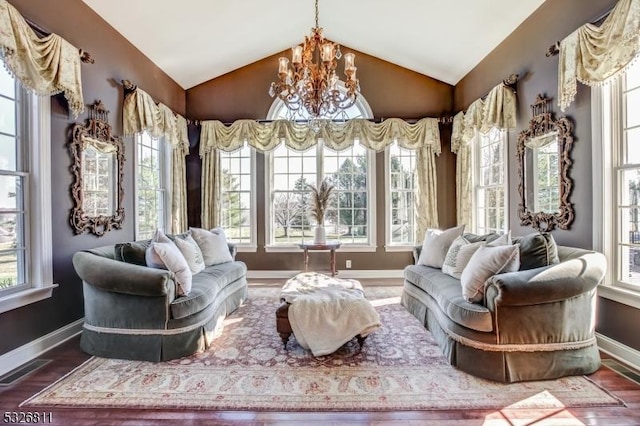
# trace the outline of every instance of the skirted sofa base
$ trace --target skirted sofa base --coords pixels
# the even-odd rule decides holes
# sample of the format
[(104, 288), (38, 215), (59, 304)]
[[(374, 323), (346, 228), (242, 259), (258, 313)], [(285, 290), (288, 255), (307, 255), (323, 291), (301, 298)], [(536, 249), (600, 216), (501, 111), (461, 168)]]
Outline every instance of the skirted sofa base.
[(223, 320), (248, 299), (248, 288), (246, 278), (246, 267), (243, 262), (235, 261), (208, 267), (203, 271), (193, 276), (192, 290), (189, 296), (176, 297), (173, 274), (169, 271), (126, 263), (113, 259), (113, 245), (76, 253), (73, 260), (77, 271), (83, 280), (85, 308), (85, 319), (80, 344), (84, 352), (101, 357), (151, 361), (165, 361), (189, 355), (208, 348), (213, 340), (222, 330)]
[(486, 306), (468, 303), (462, 298), (459, 281), (443, 273), (438, 269), (415, 265), (406, 268), (401, 304), (431, 332), (450, 364), (472, 375), (501, 382), (511, 382), (553, 379), (563, 376), (589, 374), (600, 368), (600, 358), (594, 331), (596, 286), (601, 278), (600, 271), (607, 266), (602, 254), (559, 246), (561, 263), (550, 267), (495, 276), (486, 283)]

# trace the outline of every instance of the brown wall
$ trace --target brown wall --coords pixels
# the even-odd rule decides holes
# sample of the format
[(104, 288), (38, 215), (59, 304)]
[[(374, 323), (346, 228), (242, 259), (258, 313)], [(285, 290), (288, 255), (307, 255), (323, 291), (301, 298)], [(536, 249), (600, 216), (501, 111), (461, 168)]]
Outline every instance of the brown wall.
[[(362, 93), (371, 107), (375, 117), (390, 117), (411, 118), (436, 117), (450, 113), (452, 108), (453, 90), (452, 86), (360, 52), (354, 51)], [(187, 90), (186, 100), (187, 116), (193, 119), (215, 119), (227, 122), (245, 118), (254, 119), (265, 119), (273, 100), (267, 93), (270, 84), (277, 76), (278, 56), (290, 56), (288, 51), (269, 57)], [(401, 269), (412, 261), (411, 253), (385, 253), (384, 248), (385, 231), (384, 224), (384, 156), (381, 152), (376, 158), (376, 181), (377, 251), (373, 253), (338, 253), (337, 268), (343, 268), (346, 259), (352, 259), (352, 269)], [(295, 270), (301, 267), (301, 253), (265, 253), (264, 180), (258, 179), (257, 194), (258, 253), (240, 253), (237, 257), (247, 263), (249, 270)], [(441, 226), (451, 226), (455, 224), (455, 159), (450, 150), (450, 126), (441, 126), (443, 154), (437, 159), (439, 206), (439, 218)], [(189, 218), (199, 221), (200, 193), (194, 181), (189, 183)], [(188, 162), (188, 176), (200, 176), (200, 162), (191, 155)], [(264, 155), (257, 154), (257, 176), (264, 176)], [(311, 263), (322, 262), (324, 254), (311, 252)], [(343, 53), (349, 52), (349, 48), (343, 48)]]
[[(55, 282), (59, 284), (52, 298), (1, 314), (0, 319), (0, 355), (83, 317), (83, 298), (81, 281), (74, 272), (71, 262), (72, 255), (79, 250), (134, 239), (133, 202), (133, 148), (130, 143), (125, 143), (125, 219), (122, 230), (112, 231), (101, 238), (86, 234), (75, 237), (68, 220), (72, 202), (70, 193), (71, 177), (69, 170), (71, 159), (67, 146), (69, 127), (76, 122), (85, 122), (86, 112), (76, 120), (69, 116), (65, 100), (62, 94), (51, 98), (52, 116), (51, 125), (52, 177), (53, 273)], [(83, 91), (85, 103), (89, 104), (100, 98), (110, 111), (109, 120), (116, 134), (122, 135), (122, 88), (119, 83), (123, 79), (128, 79), (136, 83), (158, 101), (162, 102), (181, 114), (185, 114), (185, 91), (179, 86), (80, 0), (57, 0), (53, 2), (22, 0), (9, 0), (27, 18), (44, 28), (60, 35), (74, 45), (91, 53), (96, 62), (92, 65), (82, 64)]]
[[(455, 111), (464, 109), (474, 100), (486, 93), (502, 79), (512, 73), (519, 73), (521, 78), (518, 84), (518, 128), (509, 134), (509, 196), (510, 226), (515, 236), (530, 233), (533, 229), (520, 226), (517, 213), (519, 199), (517, 189), (517, 172), (515, 143), (518, 132), (526, 127), (531, 117), (530, 106), (539, 92), (553, 98), (553, 109), (557, 115), (567, 115), (575, 124), (575, 143), (571, 155), (574, 162), (570, 175), (575, 183), (571, 197), (575, 210), (575, 220), (568, 231), (557, 230), (552, 233), (559, 244), (588, 248), (592, 248), (592, 207), (591, 102), (590, 89), (578, 83), (578, 92), (575, 100), (565, 113), (561, 113), (556, 105), (558, 57), (546, 58), (545, 53), (549, 46), (565, 37), (582, 24), (593, 21), (614, 6), (616, 0), (591, 0), (587, 2), (580, 0), (548, 0), (531, 16), (461, 81), (455, 88)], [(597, 328), (599, 332), (640, 351), (640, 340), (633, 324), (640, 324), (640, 310), (610, 300), (598, 298)]]

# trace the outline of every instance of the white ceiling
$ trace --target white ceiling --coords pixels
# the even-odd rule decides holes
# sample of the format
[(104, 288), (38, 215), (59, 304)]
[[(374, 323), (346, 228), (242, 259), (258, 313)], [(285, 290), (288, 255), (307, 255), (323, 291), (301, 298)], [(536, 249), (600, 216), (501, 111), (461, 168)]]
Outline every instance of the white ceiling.
[[(314, 25), (314, 0), (109, 0), (82, 0), (87, 4), (185, 89), (189, 88), (301, 43)], [(319, 0), (319, 22), (327, 38), (346, 46), (454, 85), (463, 77), (546, 0), (427, 0)]]

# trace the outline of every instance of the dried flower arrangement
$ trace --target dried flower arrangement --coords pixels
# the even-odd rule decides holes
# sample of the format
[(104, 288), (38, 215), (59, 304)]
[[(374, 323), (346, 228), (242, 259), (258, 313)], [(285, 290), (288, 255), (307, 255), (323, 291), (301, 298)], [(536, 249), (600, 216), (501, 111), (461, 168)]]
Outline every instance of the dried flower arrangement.
[(328, 205), (329, 199), (334, 187), (327, 178), (323, 179), (323, 180), (318, 188), (312, 185), (307, 186), (313, 191), (313, 204), (311, 210), (311, 214), (319, 226), (323, 226), (326, 210)]

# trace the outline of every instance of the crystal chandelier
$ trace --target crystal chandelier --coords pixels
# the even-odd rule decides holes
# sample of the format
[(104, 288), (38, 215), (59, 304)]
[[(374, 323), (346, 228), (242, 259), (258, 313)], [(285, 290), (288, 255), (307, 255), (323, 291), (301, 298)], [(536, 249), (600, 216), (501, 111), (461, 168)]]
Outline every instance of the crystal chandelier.
[(271, 83), (269, 93), (272, 98), (276, 96), (284, 102), (289, 111), (289, 117), (306, 117), (305, 110), (312, 119), (323, 117), (329, 117), (334, 118), (346, 109), (354, 105), (360, 89), (354, 64), (355, 55), (347, 52), (344, 56), (345, 61), (344, 70), (346, 77), (344, 84), (346, 92), (340, 91), (337, 86), (339, 79), (336, 73), (338, 61), (342, 56), (339, 45), (325, 39), (318, 24), (318, 0), (315, 0), (315, 24), (310, 36), (306, 36), (303, 44), (292, 48), (292, 61), (285, 57), (279, 57), (279, 81)]

